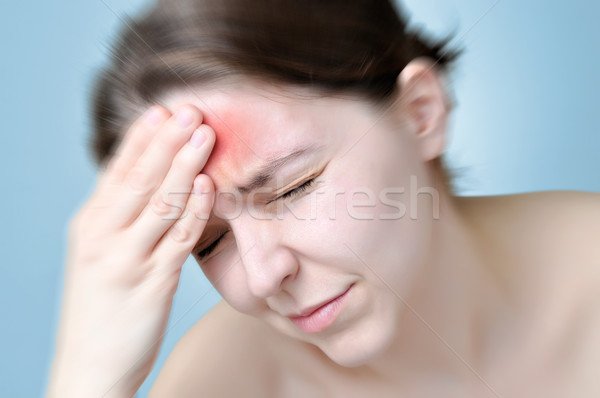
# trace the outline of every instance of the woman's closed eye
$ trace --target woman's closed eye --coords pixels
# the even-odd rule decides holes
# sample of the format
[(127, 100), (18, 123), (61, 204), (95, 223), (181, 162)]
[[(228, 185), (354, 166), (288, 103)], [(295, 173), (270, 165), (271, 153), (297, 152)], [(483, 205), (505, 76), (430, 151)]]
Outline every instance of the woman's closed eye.
[(217, 248), (219, 244), (229, 231), (226, 231), (223, 233), (215, 240), (206, 247), (203, 249), (197, 252), (196, 255), (197, 256), (199, 260), (203, 260), (207, 258)]
[(274, 200), (286, 199), (290, 199), (299, 195), (303, 193), (314, 185), (316, 181), (316, 178), (311, 178), (300, 185), (290, 190), (279, 196), (275, 199)]

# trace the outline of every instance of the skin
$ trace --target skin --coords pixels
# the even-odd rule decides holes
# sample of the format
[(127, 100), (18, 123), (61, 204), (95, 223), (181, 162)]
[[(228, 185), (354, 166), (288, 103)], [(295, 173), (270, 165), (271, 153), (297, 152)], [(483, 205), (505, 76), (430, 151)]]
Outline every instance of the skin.
[[(199, 264), (225, 301), (179, 344), (155, 385), (155, 397), (171, 391), (183, 396), (203, 391), (232, 395), (238, 393), (225, 381), (233, 377), (239, 380), (245, 394), (254, 390), (257, 396), (294, 396), (295, 386), (301, 385), (303, 393), (322, 385), (324, 396), (362, 396), (362, 392), (439, 394), (442, 390), (446, 396), (493, 396), (499, 392), (523, 395), (528, 388), (518, 382), (525, 369), (513, 363), (516, 357), (523, 364), (539, 367), (546, 353), (565, 349), (565, 327), (555, 333), (544, 331), (544, 321), (560, 325), (566, 315), (543, 300), (554, 292), (563, 292), (564, 263), (556, 263), (557, 252), (531, 254), (526, 244), (551, 214), (536, 207), (543, 203), (559, 212), (566, 196), (577, 210), (598, 216), (598, 197), (560, 193), (474, 198), (452, 198), (437, 183), (428, 162), (443, 153), (448, 109), (441, 80), (424, 60), (416, 60), (407, 67), (398, 79), (403, 95), (380, 120), (380, 112), (363, 101), (346, 98), (306, 98), (299, 89), (283, 90), (256, 83), (240, 83), (222, 89), (174, 93), (165, 100), (169, 107), (191, 102), (203, 111), (222, 145), (203, 170), (215, 183), (217, 190), (233, 187), (265, 160), (300, 144), (322, 144), (326, 148), (289, 172), (281, 171), (281, 182), (271, 187), (276, 189), (304, 179), (326, 164), (319, 188), (291, 202), (298, 218), (285, 213), (283, 219), (258, 220), (244, 212), (237, 218), (220, 222), (232, 231), (213, 257)], [(406, 187), (403, 204), (418, 207), (418, 218), (406, 216), (394, 221), (380, 219), (392, 209), (379, 202), (373, 207), (359, 210), (373, 219), (359, 221), (345, 210), (356, 199), (348, 193), (359, 187), (367, 187), (377, 194), (387, 187)], [(351, 285), (355, 284), (335, 324), (322, 332), (307, 334), (296, 328), (285, 315), (340, 294)], [(591, 240), (558, 245), (561, 233), (544, 235), (543, 248), (564, 247), (566, 251), (583, 250), (582, 272), (568, 278), (579, 287), (583, 282), (577, 278), (593, 276), (593, 282), (568, 303), (583, 306), (592, 287), (597, 287), (598, 254)], [(242, 352), (253, 359), (238, 372), (223, 374), (218, 365), (212, 371), (190, 358), (221, 358), (224, 363), (235, 362)], [(439, 218), (435, 218), (431, 198), (425, 193), (414, 199), (409, 194), (411, 176), (416, 177), (419, 187), (434, 187), (439, 194)], [(298, 220), (308, 214), (312, 203), (316, 203), (317, 216), (310, 220)], [(185, 362), (197, 383), (188, 378), (177, 362)], [(556, 368), (531, 375), (537, 377), (560, 373)], [(331, 203), (339, 210), (334, 220), (330, 219)], [(517, 213), (520, 205), (532, 210), (530, 215)], [(209, 114), (226, 115), (227, 125)], [(249, 371), (255, 362), (263, 364), (258, 372)], [(540, 283), (537, 272), (547, 275), (548, 280)], [(562, 226), (578, 225), (566, 217)], [(221, 336), (228, 327), (237, 332)], [(444, 380), (437, 392), (434, 381)], [(597, 227), (586, 223), (586, 227), (597, 233)], [(265, 378), (266, 369), (272, 369), (271, 378)], [(272, 347), (258, 350), (249, 346)], [(217, 351), (206, 347), (207, 340)]]
[[(174, 94), (167, 99), (169, 106), (192, 102), (206, 114), (227, 115), (230, 128), (211, 124), (223, 146), (203, 171), (220, 187), (230, 187), (261, 161), (301, 143), (323, 143), (326, 149), (307, 161), (308, 165), (298, 174), (282, 172), (282, 185), (296, 181), (327, 165), (320, 177), (323, 195), (331, 197), (336, 190), (348, 192), (357, 187), (370, 187), (375, 193), (389, 187), (410, 187), (410, 176), (416, 176), (419, 187), (434, 187), (440, 195), (439, 219), (435, 219), (430, 197), (425, 194), (415, 199), (419, 217), (391, 221), (378, 218), (390, 210), (379, 203), (367, 212), (376, 215), (371, 221), (357, 220), (342, 210), (333, 221), (327, 217), (325, 199), (316, 203), (320, 211), (314, 221), (285, 216), (282, 220), (260, 221), (246, 215), (225, 222), (232, 232), (213, 258), (199, 262), (204, 272), (225, 300), (192, 330), (173, 352), (154, 388), (154, 397), (170, 393), (193, 396), (199, 392), (229, 395), (252, 392), (257, 396), (294, 396), (312, 391), (313, 396), (358, 396), (379, 391), (380, 396), (394, 396), (400, 391), (421, 396), (496, 396), (545, 391), (549, 395), (577, 391), (600, 391), (591, 378), (570, 378), (555, 358), (556, 366), (543, 366), (543, 360), (562, 350), (572, 350), (580, 368), (586, 369), (592, 358), (599, 359), (598, 344), (588, 340), (595, 357), (582, 354), (565, 339), (583, 324), (546, 331), (547, 321), (557, 326), (566, 320), (567, 308), (582, 306), (597, 327), (598, 311), (589, 311), (589, 296), (598, 286), (598, 252), (590, 239), (565, 245), (559, 230), (543, 236), (542, 245), (547, 251), (530, 254), (531, 239), (550, 216), (569, 208), (599, 218), (598, 194), (550, 193), (476, 198), (452, 198), (437, 183), (428, 162), (443, 152), (448, 111), (441, 80), (422, 59), (409, 64), (397, 80), (404, 94), (380, 121), (378, 112), (363, 101), (334, 98), (297, 99), (258, 84), (236, 85), (231, 89)], [(302, 333), (284, 316), (294, 310), (335, 296), (353, 284), (353, 289), (333, 327), (314, 334)], [(567, 303), (554, 307), (546, 297), (567, 295), (565, 264), (555, 260), (580, 249), (581, 270), (567, 277), (575, 286), (586, 287)], [(565, 229), (584, 227), (598, 236), (598, 226), (564, 217)], [(307, 213), (314, 190), (291, 204), (300, 214)], [(234, 363), (240, 355), (252, 358), (230, 373), (218, 365)], [(191, 358), (221, 358), (212, 370)], [(556, 374), (563, 375), (549, 390), (541, 380)], [(347, 193), (336, 197), (337, 209), (345, 209), (341, 202), (352, 200)], [(522, 374), (531, 375), (531, 384), (521, 383)], [(240, 391), (226, 381), (233, 378), (239, 381)], [(520, 214), (519, 206), (531, 210), (531, 214)], [(539, 281), (538, 272), (547, 276), (547, 281)], [(567, 199), (572, 206), (560, 206)]]
[[(152, 396), (355, 396), (374, 395), (489, 396), (497, 389), (508, 396), (540, 391), (549, 375), (557, 381), (547, 393), (600, 391), (589, 370), (592, 362), (600, 359), (600, 351), (588, 330), (598, 330), (597, 292), (599, 255), (595, 243), (600, 219), (597, 194), (514, 197), (452, 198), (439, 186), (429, 162), (443, 152), (447, 109), (442, 82), (425, 60), (414, 60), (399, 76), (402, 95), (384, 115), (364, 100), (350, 97), (324, 97), (292, 87), (276, 87), (248, 80), (190, 93), (172, 92), (151, 124), (138, 120), (100, 180), (96, 191), (71, 223), (65, 294), (48, 396), (132, 396), (147, 375), (155, 359), (183, 262), (187, 256), (213, 241), (224, 229), (230, 232), (212, 256), (200, 262), (204, 272), (225, 300), (188, 333), (173, 353), (152, 390)], [(268, 160), (299, 146), (318, 146), (319, 150), (297, 156), (260, 194), (241, 196), (241, 212), (232, 216), (236, 204), (224, 193), (243, 183)], [(285, 317), (340, 294), (351, 286), (338, 318), (328, 329), (310, 334), (302, 332)], [(385, 218), (398, 209), (379, 199), (369, 206), (352, 190), (379, 193), (391, 187), (405, 187), (404, 204), (419, 210), (391, 220)], [(316, 185), (280, 206), (280, 194), (316, 175)], [(200, 129), (205, 141), (197, 148), (190, 144), (193, 130)], [(183, 108), (193, 113), (185, 127), (175, 125)], [(418, 188), (427, 188), (440, 195), (420, 194), (410, 184), (416, 178)], [(561, 229), (545, 225), (551, 218)], [(556, 360), (567, 351), (567, 361)]]
[[(160, 341), (164, 334), (174, 293), (176, 289), (182, 265), (202, 233), (212, 206), (212, 183), (209, 177), (199, 174), (206, 162), (214, 141), (214, 133), (207, 125), (201, 125), (202, 116), (196, 108), (186, 105), (176, 110), (174, 116), (159, 107), (146, 114), (134, 123), (114, 157), (100, 174), (95, 191), (74, 217), (69, 228), (65, 283), (61, 315), (47, 395), (51, 397), (91, 396), (118, 397), (133, 395), (148, 374), (157, 355)], [(195, 217), (182, 217), (191, 213)]]
[[(220, 246), (218, 254), (202, 263), (202, 270), (228, 303), (238, 311), (260, 318), (283, 333), (316, 345), (338, 364), (345, 366), (361, 365), (388, 348), (399, 332), (401, 319), (407, 310), (400, 309), (397, 296), (410, 297), (423, 271), (435, 261), (428, 257), (428, 247), (434, 244), (433, 219), (425, 199), (418, 202), (421, 213), (415, 221), (406, 217), (396, 222), (378, 219), (381, 214), (389, 214), (392, 209), (380, 203), (369, 209), (356, 208), (354, 213), (373, 219), (356, 220), (345, 205), (364, 198), (349, 193), (354, 189), (366, 187), (378, 194), (388, 187), (409, 187), (411, 175), (426, 187), (434, 183), (423, 161), (410, 149), (415, 146), (414, 137), (392, 129), (394, 118), (375, 124), (377, 114), (361, 100), (320, 98), (302, 99), (288, 98), (282, 94), (264, 94), (255, 88), (236, 85), (231, 91), (199, 93), (206, 106), (192, 95), (173, 96), (166, 104), (194, 103), (207, 115), (211, 109), (218, 115), (237, 109), (230, 125), (238, 127), (239, 139), (249, 145), (232, 144), (231, 153), (222, 148), (207, 164), (204, 171), (214, 181), (217, 191), (233, 186), (264, 160), (299, 146), (320, 144), (325, 149), (302, 157), (296, 163), (280, 173), (281, 181), (270, 186), (275, 190), (289, 186), (323, 169), (318, 178), (320, 195), (316, 199), (316, 217), (309, 219), (311, 203), (307, 195), (288, 202), (290, 210), (271, 220), (257, 219), (247, 212), (226, 222), (231, 231), (229, 239)], [(335, 325), (326, 331), (308, 336), (290, 323), (286, 316), (339, 295), (354, 284), (343, 314)], [(225, 147), (237, 138), (230, 129), (214, 123), (218, 143), (222, 136)], [(430, 136), (422, 142), (426, 156), (433, 151), (429, 146), (439, 146), (440, 137)], [(276, 206), (255, 204), (265, 214), (277, 211)], [(335, 199), (336, 217), (331, 217), (331, 199)], [(365, 137), (360, 137), (374, 124), (374, 128)], [(373, 162), (373, 154), (377, 154), (379, 162)], [(220, 207), (220, 194), (214, 206)], [(436, 80), (424, 83), (435, 86)], [(435, 132), (423, 131), (424, 136)], [(393, 285), (393, 292), (385, 284)]]

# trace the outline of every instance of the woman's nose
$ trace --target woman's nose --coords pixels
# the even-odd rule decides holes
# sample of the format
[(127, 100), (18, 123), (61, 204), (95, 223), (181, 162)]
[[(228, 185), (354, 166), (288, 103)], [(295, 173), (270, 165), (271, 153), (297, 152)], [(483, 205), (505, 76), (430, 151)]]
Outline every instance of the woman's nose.
[(245, 230), (238, 234), (237, 242), (241, 257), (241, 262), (245, 270), (247, 285), (250, 292), (256, 297), (267, 298), (276, 295), (282, 288), (285, 283), (295, 279), (299, 266), (295, 255), (283, 242), (281, 232), (273, 220), (263, 220), (251, 227), (247, 224), (239, 227)]

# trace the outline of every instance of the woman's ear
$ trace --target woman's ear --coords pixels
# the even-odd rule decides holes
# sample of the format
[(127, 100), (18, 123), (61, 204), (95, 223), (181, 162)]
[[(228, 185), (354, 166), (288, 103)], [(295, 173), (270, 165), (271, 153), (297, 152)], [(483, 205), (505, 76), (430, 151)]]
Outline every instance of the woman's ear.
[(409, 63), (398, 76), (397, 81), (399, 97), (398, 103), (404, 119), (408, 124), (417, 142), (423, 161), (429, 161), (438, 157), (443, 153), (446, 142), (446, 132), (449, 107), (445, 88), (432, 60), (425, 58), (417, 58)]

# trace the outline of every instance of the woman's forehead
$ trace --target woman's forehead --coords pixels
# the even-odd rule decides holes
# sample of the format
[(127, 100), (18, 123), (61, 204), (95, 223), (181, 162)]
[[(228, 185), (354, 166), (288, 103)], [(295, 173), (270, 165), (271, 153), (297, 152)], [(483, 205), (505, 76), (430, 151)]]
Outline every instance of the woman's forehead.
[(203, 113), (203, 122), (215, 131), (216, 138), (215, 145), (203, 172), (213, 178), (216, 186), (230, 185), (237, 177), (241, 177), (244, 171), (259, 167), (265, 161), (299, 145), (311, 145), (318, 137), (319, 121), (323, 121), (316, 102), (302, 98), (285, 95), (252, 87), (242, 86), (223, 90), (204, 90), (181, 92), (172, 95), (163, 103), (172, 112), (180, 106), (187, 103), (195, 105)]

